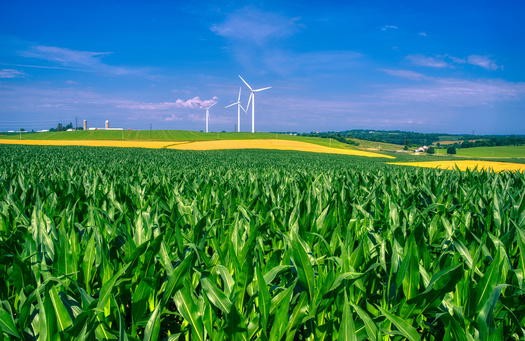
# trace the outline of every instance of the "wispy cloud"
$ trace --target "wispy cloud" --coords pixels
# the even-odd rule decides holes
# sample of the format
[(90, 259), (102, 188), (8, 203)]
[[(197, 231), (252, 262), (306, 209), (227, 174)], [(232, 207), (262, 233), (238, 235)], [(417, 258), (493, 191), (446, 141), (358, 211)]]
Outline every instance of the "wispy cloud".
[(428, 78), (423, 74), (408, 70), (392, 69), (379, 69), (382, 71), (388, 74), (389, 75), (402, 78), (414, 80), (423, 80)]
[(391, 25), (387, 25), (383, 27), (382, 28), (383, 31), (392, 30), (397, 30), (398, 28), (397, 26)]
[(461, 58), (449, 55), (426, 56), (419, 54), (412, 55), (408, 55), (406, 58), (412, 65), (419, 66), (441, 68), (454, 68), (462, 64), (468, 64), (480, 67), (490, 71), (494, 71), (499, 69), (503, 70), (503, 66), (498, 64), (488, 56), (475, 55), (471, 55), (465, 58)]
[(427, 33), (423, 32), (421, 32), (417, 34), (421, 35), (419, 36), (427, 37), (428, 36)]
[(478, 66), (483, 68), (487, 70), (494, 70), (503, 69), (503, 66), (500, 66), (496, 64), (493, 60), (486, 56), (474, 55), (472, 55), (467, 58), (467, 62), (470, 64)]
[(525, 95), (525, 83), (520, 82), (516, 83), (502, 80), (482, 80), (474, 81), (451, 78), (434, 78), (428, 77), (428, 83), (423, 85), (399, 87), (391, 88), (386, 91), (383, 98), (396, 103), (424, 103), (438, 105), (448, 107), (470, 107), (483, 105), (489, 102), (519, 101), (521, 96)]
[(328, 70), (343, 70), (356, 63), (361, 54), (356, 52), (340, 50), (298, 52), (292, 49), (284, 48), (286, 40), (304, 28), (299, 17), (288, 17), (281, 14), (268, 12), (248, 7), (228, 15), (224, 22), (212, 26), (211, 31), (227, 39), (234, 57), (246, 69), (261, 74), (269, 72), (276, 73), (282, 76), (289, 76), (309, 72)]
[(203, 106), (207, 107), (217, 102), (218, 98), (214, 96), (213, 99), (201, 100), (198, 96), (187, 100), (178, 99), (174, 102), (150, 103), (130, 101), (131, 102), (117, 104), (116, 107), (123, 109), (142, 110), (167, 110), (175, 108), (198, 109)]
[(0, 78), (22, 78), (26, 76), (26, 75), (24, 72), (13, 69), (0, 69)]
[(263, 62), (268, 69), (281, 75), (289, 75), (295, 73), (309, 72), (323, 70), (335, 70), (341, 72), (356, 64), (358, 60), (363, 56), (359, 53), (350, 51), (325, 51), (321, 52), (295, 53), (283, 50), (272, 50), (264, 55)]
[(58, 62), (64, 65), (78, 65), (96, 67), (100, 66), (102, 63), (100, 58), (111, 54), (111, 52), (97, 52), (81, 51), (65, 48), (61, 48), (53, 46), (33, 46), (29, 49), (19, 53), (21, 56), (41, 59)]
[(261, 44), (273, 39), (277, 39), (289, 36), (298, 31), (300, 18), (289, 18), (275, 13), (267, 12), (251, 8), (245, 8), (229, 15), (226, 20), (222, 23), (211, 26), (210, 30), (221, 36), (236, 40), (254, 42)]
[(450, 67), (450, 64), (446, 62), (440, 57), (435, 57), (427, 56), (419, 54), (415, 54), (413, 55), (409, 55), (405, 58), (408, 60), (414, 65), (419, 66), (442, 68)]
[(174, 115), (176, 114), (172, 114), (169, 116), (164, 118), (165, 121), (171, 122), (178, 121), (182, 121), (184, 118), (180, 116)]
[(128, 67), (110, 65), (104, 62), (103, 58), (112, 54), (114, 52), (100, 52), (82, 51), (53, 46), (32, 45), (25, 49), (18, 52), (18, 55), (23, 57), (48, 61), (57, 65), (48, 66), (28, 65), (23, 65), (29, 67), (41, 68), (62, 69), (87, 72), (94, 72), (111, 74), (116, 75), (146, 75), (145, 69), (132, 68)]

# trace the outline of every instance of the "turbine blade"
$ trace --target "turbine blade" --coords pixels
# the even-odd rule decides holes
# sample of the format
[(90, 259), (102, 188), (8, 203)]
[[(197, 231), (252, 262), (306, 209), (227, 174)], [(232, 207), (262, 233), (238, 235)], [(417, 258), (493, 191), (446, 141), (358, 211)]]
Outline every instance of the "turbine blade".
[(240, 87), (239, 91), (238, 102), (240, 102), (241, 97), (241, 93), (242, 87)]
[(249, 97), (249, 100), (247, 105), (247, 109), (249, 109), (249, 106), (253, 96), (254, 96), (253, 93), (254, 92), (252, 92)]
[(208, 109), (212, 107), (216, 104), (218, 103), (216, 102), (215, 102), (206, 109)]
[(240, 104), (240, 102), (235, 102), (237, 103), (233, 103), (225, 107), (226, 108), (230, 107), (237, 104)]
[(267, 87), (265, 88), (258, 89), (256, 90), (251, 90), (254, 92), (258, 92), (269, 89), (272, 87)]
[(245, 83), (250, 90), (252, 90), (252, 89), (248, 83), (239, 75), (240, 79)]
[(243, 106), (239, 103), (240, 108), (246, 113), (244, 114), (247, 114), (247, 110), (245, 110)]

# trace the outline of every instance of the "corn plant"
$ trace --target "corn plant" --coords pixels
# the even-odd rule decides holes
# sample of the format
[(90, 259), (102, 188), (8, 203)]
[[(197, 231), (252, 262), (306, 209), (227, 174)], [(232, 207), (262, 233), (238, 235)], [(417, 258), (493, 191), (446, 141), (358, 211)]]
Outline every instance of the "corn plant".
[(74, 147), (0, 146), (0, 335), (5, 339), (124, 340), (501, 340), (525, 339), (525, 175), (517, 172), (453, 171), (403, 168), (360, 157), (255, 150), (247, 151), (188, 152), (181, 151)]

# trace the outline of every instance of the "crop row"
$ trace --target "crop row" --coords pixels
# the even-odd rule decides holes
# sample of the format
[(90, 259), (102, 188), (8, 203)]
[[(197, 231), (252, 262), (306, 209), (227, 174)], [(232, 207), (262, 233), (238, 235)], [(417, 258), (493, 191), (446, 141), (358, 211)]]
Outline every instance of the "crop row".
[(525, 338), (525, 177), (523, 173), (467, 172), (401, 168), (358, 157), (270, 151), (187, 152), (160, 150), (72, 147), (0, 146), (0, 332), (7, 338), (39, 339), (250, 340), (403, 340), (491, 340)]

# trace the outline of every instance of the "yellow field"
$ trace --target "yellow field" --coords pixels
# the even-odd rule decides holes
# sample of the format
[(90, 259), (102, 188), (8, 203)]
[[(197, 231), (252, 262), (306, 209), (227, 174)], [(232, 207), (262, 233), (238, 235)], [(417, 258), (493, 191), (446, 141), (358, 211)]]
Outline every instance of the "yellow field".
[(168, 147), (169, 149), (188, 150), (208, 150), (231, 149), (266, 149), (289, 150), (324, 153), (362, 156), (373, 157), (396, 158), (394, 157), (360, 150), (348, 149), (341, 149), (331, 148), (309, 143), (289, 140), (280, 140), (261, 139), (257, 140), (227, 140), (205, 141), (201, 141), (177, 145)]
[(459, 161), (439, 161), (419, 162), (389, 163), (396, 165), (402, 165), (420, 167), (432, 168), (449, 169), (455, 169), (456, 165), (460, 170), (464, 170), (468, 169), (472, 170), (477, 167), (478, 170), (484, 169), (487, 170), (491, 170), (495, 172), (508, 171), (525, 171), (525, 164), (520, 164), (501, 162), (484, 161), (468, 160), (463, 160)]
[(127, 147), (150, 148), (158, 149), (163, 148), (183, 150), (209, 150), (232, 149), (266, 149), (289, 150), (350, 155), (373, 157), (382, 157), (395, 159), (395, 157), (359, 150), (331, 148), (309, 143), (289, 140), (276, 140), (266, 139), (244, 140), (222, 140), (190, 142), (184, 141), (130, 141), (108, 140), (8, 140), (0, 139), (0, 143), (7, 144), (42, 145), (64, 146), (66, 145), (85, 146), (108, 147)]
[(41, 145), (64, 146), (68, 145), (81, 146), (112, 147), (131, 147), (148, 148), (159, 149), (177, 142), (155, 141), (123, 141), (101, 140), (10, 140), (0, 139), (0, 143), (5, 144)]

